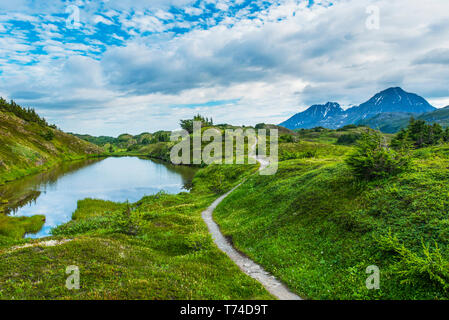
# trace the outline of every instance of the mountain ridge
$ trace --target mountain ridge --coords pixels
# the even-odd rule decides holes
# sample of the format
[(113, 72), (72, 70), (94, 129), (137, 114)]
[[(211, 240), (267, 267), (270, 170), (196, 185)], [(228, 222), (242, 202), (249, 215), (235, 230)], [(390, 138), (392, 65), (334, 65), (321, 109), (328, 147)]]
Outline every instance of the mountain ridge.
[(437, 110), (432, 105), (419, 95), (407, 92), (399, 87), (392, 87), (378, 93), (362, 104), (343, 110), (339, 104), (335, 102), (329, 102), (323, 105), (313, 105), (306, 110), (295, 115), (280, 124), (280, 125), (292, 130), (303, 128), (307, 129), (320, 126), (332, 129), (336, 129), (349, 124), (355, 124), (366, 119), (372, 118), (379, 114), (386, 113), (406, 113), (419, 114)]
[(419, 114), (407, 113), (382, 113), (375, 116), (371, 118), (360, 121), (357, 124), (371, 127), (385, 133), (395, 133), (404, 128), (408, 125), (410, 118), (413, 117), (417, 120), (423, 120), (429, 123), (437, 123), (444, 127), (449, 127), (449, 106), (447, 106), (442, 108), (429, 112)]

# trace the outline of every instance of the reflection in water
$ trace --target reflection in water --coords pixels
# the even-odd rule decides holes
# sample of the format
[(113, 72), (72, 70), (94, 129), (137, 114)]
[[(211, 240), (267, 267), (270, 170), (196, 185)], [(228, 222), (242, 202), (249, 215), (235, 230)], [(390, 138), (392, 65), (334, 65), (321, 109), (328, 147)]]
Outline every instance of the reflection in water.
[(37, 234), (29, 237), (39, 237), (48, 236), (51, 228), (70, 220), (72, 213), (76, 210), (77, 201), (86, 198), (94, 198), (122, 202), (127, 201), (136, 202), (146, 195), (151, 195), (163, 190), (169, 193), (177, 193), (189, 188), (196, 170), (190, 167), (176, 166), (160, 161), (130, 157), (123, 157), (119, 158), (93, 159), (65, 163), (47, 172), (25, 178), (0, 187), (0, 199), (5, 199), (9, 201), (3, 208), (6, 213), (18, 216), (30, 216), (38, 214), (46, 215), (46, 222), (42, 230)]
[(90, 159), (86, 160), (65, 162), (56, 167), (52, 168), (52, 170), (34, 175), (28, 176), (19, 180), (8, 183), (5, 185), (0, 187), (0, 199), (4, 199), (8, 200), (8, 204), (3, 207), (5, 213), (7, 214), (11, 213), (16, 214), (18, 209), (36, 200), (42, 192), (46, 190), (46, 187), (54, 185), (58, 179), (66, 175), (97, 162), (104, 160), (105, 159)]

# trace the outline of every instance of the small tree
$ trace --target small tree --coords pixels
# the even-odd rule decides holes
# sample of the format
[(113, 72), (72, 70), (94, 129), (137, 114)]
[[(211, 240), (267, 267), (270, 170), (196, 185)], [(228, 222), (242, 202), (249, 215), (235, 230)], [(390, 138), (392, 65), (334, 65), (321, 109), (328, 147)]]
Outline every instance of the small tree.
[(53, 140), (55, 136), (54, 132), (50, 129), (40, 135), (44, 138), (44, 139), (48, 141), (52, 141)]
[(282, 144), (282, 142), (287, 143), (293, 143), (294, 141), (294, 139), (293, 135), (288, 134), (284, 134), (279, 137), (279, 140)]
[(343, 134), (340, 136), (339, 137), (337, 141), (337, 144), (342, 145), (350, 145), (355, 143), (356, 141), (360, 139), (360, 134), (358, 133), (346, 133), (348, 134)]
[(384, 140), (383, 136), (378, 131), (367, 130), (367, 132), (362, 134), (360, 139), (357, 144), (353, 153), (349, 155), (345, 161), (357, 177), (369, 180), (385, 177), (397, 174), (406, 170), (410, 165), (410, 158), (406, 149), (398, 151), (390, 149)]
[(449, 131), (443, 129), (440, 125), (436, 123), (432, 124), (428, 124), (422, 120), (416, 120), (413, 118), (411, 118), (407, 128), (400, 131), (392, 141), (392, 146), (396, 147), (405, 144), (411, 144), (417, 149), (438, 144), (444, 141), (448, 141), (449, 137), (448, 135)]
[(199, 114), (197, 114), (193, 119), (181, 120), (180, 119), (180, 124), (181, 128), (189, 132), (189, 133), (193, 133), (193, 125), (194, 121), (202, 122), (201, 123), (202, 127), (212, 126), (213, 125), (213, 121), (211, 117), (211, 119), (205, 118)]

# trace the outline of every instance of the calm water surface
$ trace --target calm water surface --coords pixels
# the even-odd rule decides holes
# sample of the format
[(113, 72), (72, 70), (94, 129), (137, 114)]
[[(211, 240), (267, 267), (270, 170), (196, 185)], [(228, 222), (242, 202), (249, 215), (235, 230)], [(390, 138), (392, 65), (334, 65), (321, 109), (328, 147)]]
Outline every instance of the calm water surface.
[(46, 216), (46, 222), (43, 228), (39, 233), (27, 236), (34, 238), (38, 238), (50, 235), (50, 231), (53, 227), (70, 221), (72, 214), (76, 209), (78, 200), (91, 198), (123, 202), (127, 201), (136, 202), (146, 195), (151, 195), (163, 190), (169, 193), (178, 193), (188, 189), (195, 173), (195, 169), (187, 167), (180, 167), (149, 159), (132, 157), (122, 157), (118, 158), (94, 159), (66, 163), (50, 171), (13, 182), (0, 187), (0, 198), (10, 201), (4, 210), (11, 215), (18, 216), (29, 216), (41, 214)]

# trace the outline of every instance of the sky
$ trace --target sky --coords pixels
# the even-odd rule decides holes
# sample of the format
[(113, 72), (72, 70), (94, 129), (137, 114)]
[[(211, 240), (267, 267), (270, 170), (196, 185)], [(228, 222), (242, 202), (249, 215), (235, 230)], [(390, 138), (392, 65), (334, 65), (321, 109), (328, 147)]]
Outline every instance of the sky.
[(346, 107), (360, 104), (378, 92), (394, 85), (421, 95), (437, 108), (449, 105), (449, 0), (335, 0), (331, 1), (279, 0), (272, 1), (224, 0), (0, 0), (0, 96), (11, 99), (26, 107), (33, 107), (50, 122), (69, 132), (116, 136), (125, 132), (133, 134), (177, 129), (180, 119), (189, 118), (198, 113), (213, 118), (215, 123), (224, 123), (253, 125), (261, 122), (279, 123), (313, 104), (335, 101)]

